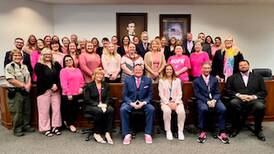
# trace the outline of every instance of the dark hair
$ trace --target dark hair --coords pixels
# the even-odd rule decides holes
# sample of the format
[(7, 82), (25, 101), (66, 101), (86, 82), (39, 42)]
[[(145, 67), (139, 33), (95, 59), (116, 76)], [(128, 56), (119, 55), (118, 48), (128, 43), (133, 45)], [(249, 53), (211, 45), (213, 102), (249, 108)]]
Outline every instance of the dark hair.
[(241, 60), (240, 59), (239, 64), (242, 62), (246, 62), (249, 66), (250, 65), (249, 61), (245, 59)]
[(130, 45), (130, 40), (129, 36), (125, 35), (124, 37), (123, 35), (121, 42), (123, 43), (120, 45), (124, 45), (124, 39), (127, 37), (129, 41), (128, 45), (129, 43)]
[(44, 37), (44, 41), (47, 37), (50, 37), (51, 40), (51, 36), (49, 35), (45, 35)]
[[(97, 47), (101, 45), (100, 44), (98, 38), (94, 37), (91, 39), (92, 44), (94, 40), (97, 42), (97, 46), (96, 44)], [(93, 44), (94, 46), (96, 45), (94, 44)]]
[(14, 41), (19, 40), (23, 41), (24, 42), (23, 38), (18, 37), (14, 39)]
[(209, 43), (207, 42), (207, 38), (210, 38), (211, 39), (210, 44), (214, 44), (212, 37), (209, 35), (205, 37), (205, 43)]
[(166, 73), (166, 68), (170, 66), (171, 67), (173, 72), (172, 75), (172, 79), (175, 80), (176, 78), (175, 70), (174, 69), (172, 65), (170, 64), (166, 64), (162, 72), (162, 78), (165, 79), (167, 78)]
[(218, 40), (222, 41), (221, 37), (218, 36), (214, 38), (215, 42), (218, 38)]
[[(45, 47), (45, 43), (43, 39), (40, 38), (36, 41), (39, 42), (37, 41), (42, 41), (44, 45), (44, 49)], [(37, 48), (38, 50), (38, 45)], [(40, 50), (40, 49), (39, 48), (39, 50)]]
[(57, 50), (62, 51), (60, 50), (61, 48), (60, 42), (55, 40), (51, 40), (50, 47), (51, 51), (52, 49), (52, 45), (54, 44), (58, 44), (59, 45), (59, 49)]
[(63, 59), (63, 67), (65, 68), (66, 67), (65, 60), (67, 58), (71, 58), (73, 62), (73, 67), (75, 67), (75, 65), (73, 57), (70, 55), (65, 55)]
[(108, 41), (109, 43), (109, 39), (107, 37), (103, 37), (105, 38), (102, 38), (102, 43), (104, 41)]
[(170, 46), (171, 45), (174, 45), (172, 44), (171, 44), (171, 40), (174, 39), (175, 39), (175, 46), (177, 42), (177, 39), (175, 37), (171, 37), (168, 42)]

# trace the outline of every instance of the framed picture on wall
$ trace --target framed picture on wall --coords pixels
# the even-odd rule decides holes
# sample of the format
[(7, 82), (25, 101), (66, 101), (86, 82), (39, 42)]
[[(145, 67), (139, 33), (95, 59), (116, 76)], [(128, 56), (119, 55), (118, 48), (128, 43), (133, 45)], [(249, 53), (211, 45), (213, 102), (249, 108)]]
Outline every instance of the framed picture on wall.
[(134, 36), (138, 36), (140, 39), (140, 36), (143, 31), (147, 31), (147, 13), (116, 13), (116, 22), (117, 36), (120, 41), (121, 41), (122, 37), (127, 35), (128, 36), (129, 36), (131, 41), (132, 41)]
[(191, 31), (191, 15), (189, 14), (160, 14), (160, 37), (165, 36), (168, 40), (172, 37), (176, 37), (175, 38), (182, 41), (183, 40), (186, 33)]

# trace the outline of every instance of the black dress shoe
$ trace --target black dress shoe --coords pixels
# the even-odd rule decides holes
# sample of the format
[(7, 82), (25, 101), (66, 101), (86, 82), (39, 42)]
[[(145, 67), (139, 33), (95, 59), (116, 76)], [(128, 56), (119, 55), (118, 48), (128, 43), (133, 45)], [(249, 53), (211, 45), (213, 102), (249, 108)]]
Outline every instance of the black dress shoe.
[(260, 133), (256, 133), (257, 138), (262, 141), (266, 141), (266, 139), (262, 131), (258, 132)]
[(235, 131), (231, 131), (229, 135), (229, 137), (234, 138), (232, 137), (236, 137), (239, 133), (239, 130), (233, 130)]
[(35, 132), (35, 129), (29, 126), (30, 127), (27, 127), (23, 128), (23, 131), (26, 132)]
[(23, 132), (22, 132), (14, 132), (14, 136), (20, 137), (25, 135), (24, 134)]

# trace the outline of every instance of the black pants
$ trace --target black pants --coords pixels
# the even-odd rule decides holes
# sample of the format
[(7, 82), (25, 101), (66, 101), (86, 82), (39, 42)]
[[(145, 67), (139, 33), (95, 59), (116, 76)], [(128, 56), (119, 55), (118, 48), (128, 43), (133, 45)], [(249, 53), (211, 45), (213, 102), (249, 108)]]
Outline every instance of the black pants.
[(265, 113), (265, 109), (264, 100), (261, 100), (259, 99), (248, 102), (244, 102), (238, 98), (235, 98), (231, 100), (230, 103), (232, 114), (231, 113), (232, 119), (232, 127), (235, 129), (239, 130), (243, 124), (244, 123), (241, 123), (240, 117), (242, 114), (245, 118), (246, 117), (250, 114), (248, 113), (252, 113), (255, 119), (255, 133), (257, 133), (262, 130), (262, 123)]
[(63, 95), (62, 97), (61, 110), (63, 122), (64, 121), (66, 122), (68, 126), (72, 125), (76, 121), (79, 109), (80, 104), (78, 103), (80, 102), (78, 102), (81, 97), (82, 99), (82, 95), (77, 95), (73, 96), (72, 100), (68, 100), (68, 97)]
[(87, 113), (92, 115), (92, 116), (94, 120), (94, 132), (99, 134), (103, 134), (107, 132), (111, 132), (112, 130), (113, 119), (114, 113), (114, 109), (110, 106), (108, 106), (106, 112), (103, 112), (102, 109), (96, 106), (92, 107), (87, 107)]

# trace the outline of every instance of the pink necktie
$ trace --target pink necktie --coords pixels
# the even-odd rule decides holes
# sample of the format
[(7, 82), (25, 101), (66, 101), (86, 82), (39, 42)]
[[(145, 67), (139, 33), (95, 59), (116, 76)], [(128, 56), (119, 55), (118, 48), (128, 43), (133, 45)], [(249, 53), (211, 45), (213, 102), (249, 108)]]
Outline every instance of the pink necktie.
[(137, 88), (141, 87), (140, 86), (140, 78), (137, 78)]

